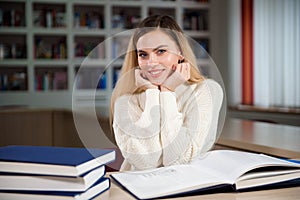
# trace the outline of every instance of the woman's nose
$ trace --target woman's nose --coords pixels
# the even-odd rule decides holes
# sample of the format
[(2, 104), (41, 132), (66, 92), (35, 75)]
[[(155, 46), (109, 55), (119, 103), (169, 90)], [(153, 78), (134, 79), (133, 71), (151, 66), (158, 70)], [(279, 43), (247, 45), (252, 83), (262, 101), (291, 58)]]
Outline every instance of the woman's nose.
[(158, 64), (158, 62), (157, 55), (154, 53), (150, 53), (149, 55), (148, 64), (150, 65), (154, 65)]

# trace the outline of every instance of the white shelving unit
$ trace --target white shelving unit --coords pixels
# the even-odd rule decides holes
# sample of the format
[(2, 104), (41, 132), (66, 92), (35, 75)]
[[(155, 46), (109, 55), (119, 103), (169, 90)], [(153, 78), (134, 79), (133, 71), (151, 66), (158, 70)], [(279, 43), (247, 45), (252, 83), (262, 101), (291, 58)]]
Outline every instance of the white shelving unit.
[[(202, 40), (210, 52), (210, 34), (209, 30), (210, 4), (204, 1), (179, 0), (169, 1), (158, 0), (154, 1), (142, 0), (126, 1), (122, 0), (5, 0), (0, 0), (0, 7), (2, 15), (0, 19), (0, 105), (25, 105), (35, 107), (72, 108), (73, 85), (75, 81), (76, 73), (83, 62), (85, 67), (80, 68), (81, 82), (77, 82), (76, 98), (81, 105), (89, 105), (93, 101), (94, 83), (100, 81), (98, 75), (105, 70), (106, 78), (100, 83), (95, 96), (97, 106), (108, 106), (113, 87), (115, 74), (122, 64), (122, 60), (116, 58), (117, 44), (128, 41), (113, 36), (134, 27), (137, 22), (151, 14), (168, 14), (174, 17), (182, 28), (186, 29), (185, 33), (196, 40)], [(94, 55), (89, 54), (89, 59), (84, 59), (93, 46), (104, 41), (105, 45)], [(18, 50), (19, 54), (26, 54), (22, 56), (15, 55), (14, 45), (23, 46), (25, 50)], [(206, 65), (208, 60), (200, 57), (199, 61)], [(88, 22), (90, 27), (82, 26), (83, 22)], [(89, 21), (85, 13), (89, 13)], [(132, 23), (127, 23), (129, 18)], [(43, 17), (36, 17), (38, 15)]]

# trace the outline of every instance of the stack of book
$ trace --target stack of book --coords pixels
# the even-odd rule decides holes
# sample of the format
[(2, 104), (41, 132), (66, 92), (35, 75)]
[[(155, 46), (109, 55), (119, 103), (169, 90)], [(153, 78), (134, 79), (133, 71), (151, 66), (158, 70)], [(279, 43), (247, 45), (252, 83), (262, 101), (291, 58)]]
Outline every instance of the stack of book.
[(105, 165), (115, 160), (116, 155), (114, 150), (106, 149), (94, 149), (76, 148), (56, 147), (34, 146), (8, 146), (4, 147), (0, 147), (0, 199), (40, 200), (47, 199), (79, 199), (86, 200), (98, 196), (110, 188), (110, 179), (105, 177)]

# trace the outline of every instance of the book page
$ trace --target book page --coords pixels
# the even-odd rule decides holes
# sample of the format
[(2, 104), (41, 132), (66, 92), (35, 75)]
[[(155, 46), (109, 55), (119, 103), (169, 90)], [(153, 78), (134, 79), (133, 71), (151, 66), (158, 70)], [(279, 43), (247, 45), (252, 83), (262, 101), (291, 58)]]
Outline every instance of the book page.
[(251, 173), (247, 173), (238, 179), (238, 181), (242, 181), (252, 179), (261, 179), (265, 177), (280, 177), (281, 175), (292, 174), (298, 174), (300, 173), (300, 169), (291, 169), (289, 170), (280, 170), (270, 171), (272, 170), (267, 171), (253, 172), (251, 170)]
[(219, 176), (221, 176), (229, 182), (229, 183), (234, 184), (237, 179), (244, 174), (249, 171), (256, 168), (270, 166), (276, 166), (299, 167), (300, 170), (300, 165), (295, 164), (287, 161), (275, 158), (262, 154), (258, 154), (247, 152), (227, 150), (216, 150), (207, 153), (202, 157), (193, 161), (192, 165), (199, 166), (203, 166), (201, 167), (206, 168), (211, 172), (213, 172)]
[(139, 198), (152, 198), (189, 191), (197, 189), (202, 188), (223, 184), (224, 180), (221, 178), (212, 174), (206, 172), (205, 169), (200, 166), (186, 165), (179, 165), (175, 166), (165, 167), (154, 169), (155, 170), (140, 171), (121, 173), (111, 175), (114, 178), (132, 193)]

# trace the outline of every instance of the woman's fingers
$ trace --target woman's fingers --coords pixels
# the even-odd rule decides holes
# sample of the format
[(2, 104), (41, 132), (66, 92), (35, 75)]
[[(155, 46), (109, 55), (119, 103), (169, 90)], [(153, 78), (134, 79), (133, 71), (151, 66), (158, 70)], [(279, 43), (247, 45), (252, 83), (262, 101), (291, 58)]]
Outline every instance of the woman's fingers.
[(178, 64), (176, 68), (176, 72), (180, 74), (185, 80), (188, 80), (190, 77), (190, 64), (188, 63), (182, 63)]
[(140, 69), (135, 69), (135, 84), (139, 89), (140, 87), (147, 88), (158, 88), (152, 84), (152, 83), (147, 80), (146, 79), (145, 75), (143, 73)]

